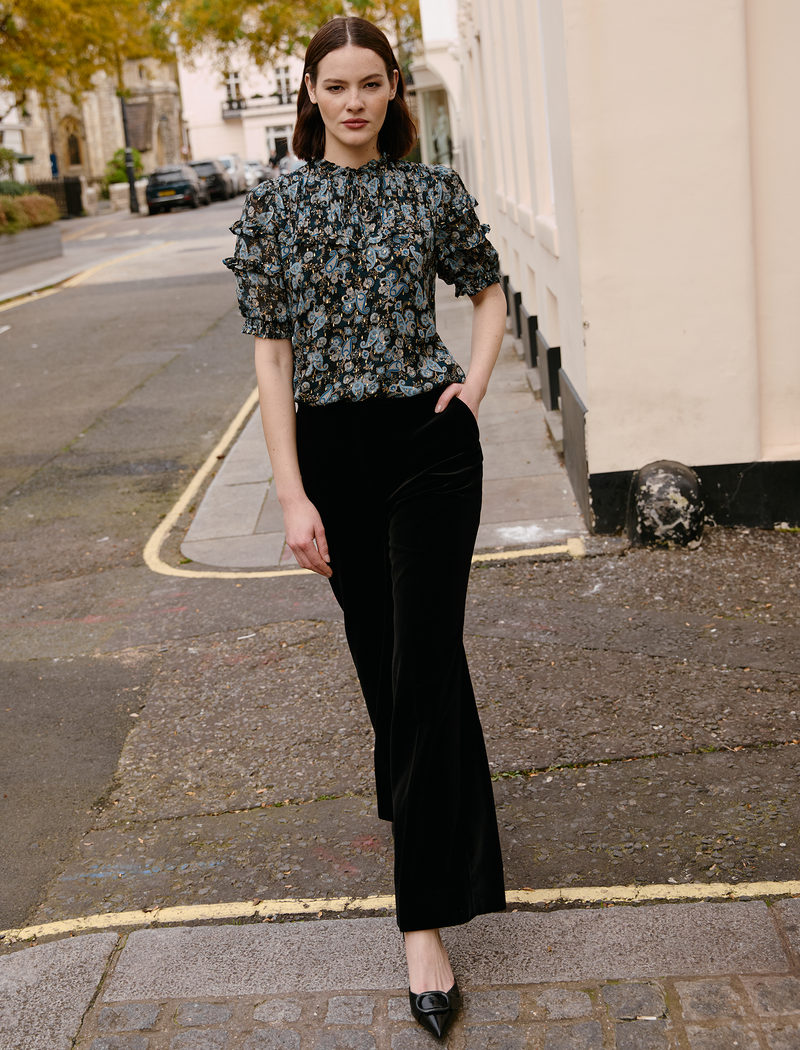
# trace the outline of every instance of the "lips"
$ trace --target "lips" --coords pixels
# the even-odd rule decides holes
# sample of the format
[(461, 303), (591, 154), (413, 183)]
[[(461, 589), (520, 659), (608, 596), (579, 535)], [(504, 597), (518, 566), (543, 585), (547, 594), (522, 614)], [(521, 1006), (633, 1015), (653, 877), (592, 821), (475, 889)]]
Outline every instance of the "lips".
[(367, 125), (367, 121), (363, 120), (352, 120), (343, 122), (345, 126), (354, 129), (358, 129)]

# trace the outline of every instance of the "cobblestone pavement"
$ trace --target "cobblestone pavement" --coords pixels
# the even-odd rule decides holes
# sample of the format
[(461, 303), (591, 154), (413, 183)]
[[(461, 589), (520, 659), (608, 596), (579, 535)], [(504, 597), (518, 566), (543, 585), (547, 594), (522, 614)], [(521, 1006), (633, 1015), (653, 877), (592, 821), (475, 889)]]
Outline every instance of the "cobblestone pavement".
[[(800, 981), (792, 976), (740, 976), (724, 978), (635, 982), (588, 982), (522, 987), (475, 988), (464, 994), (464, 1008), (446, 1043), (455, 1050), (714, 1050), (796, 1050), (800, 1045)], [(371, 994), (251, 996), (228, 999), (97, 1003), (87, 1018), (77, 1046), (90, 1050), (422, 1050), (436, 1043), (413, 1022), (406, 995)]]

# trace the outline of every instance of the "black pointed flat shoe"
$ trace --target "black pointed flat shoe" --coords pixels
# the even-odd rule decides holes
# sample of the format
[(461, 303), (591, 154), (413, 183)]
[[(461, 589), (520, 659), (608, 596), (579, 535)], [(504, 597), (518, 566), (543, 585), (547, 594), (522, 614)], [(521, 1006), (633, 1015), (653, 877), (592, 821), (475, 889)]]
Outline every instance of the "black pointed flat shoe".
[(453, 1022), (461, 1006), (461, 998), (456, 980), (453, 985), (447, 993), (439, 991), (433, 991), (416, 994), (409, 990), (409, 1000), (411, 1011), (414, 1017), (424, 1028), (438, 1039), (443, 1039)]

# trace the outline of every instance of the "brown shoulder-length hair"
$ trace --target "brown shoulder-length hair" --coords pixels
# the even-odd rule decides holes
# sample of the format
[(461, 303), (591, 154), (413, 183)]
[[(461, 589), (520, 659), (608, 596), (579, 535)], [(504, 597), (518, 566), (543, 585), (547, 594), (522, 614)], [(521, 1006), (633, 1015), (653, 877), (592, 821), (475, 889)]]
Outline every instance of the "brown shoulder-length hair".
[(306, 72), (315, 86), (319, 62), (329, 53), (348, 45), (364, 48), (374, 52), (384, 61), (390, 81), (394, 71), (398, 70), (398, 83), (395, 97), (389, 101), (385, 120), (378, 139), (379, 149), (393, 159), (402, 158), (410, 151), (417, 139), (417, 133), (406, 102), (404, 79), (388, 39), (378, 27), (365, 19), (355, 16), (334, 18), (319, 29), (312, 39), (306, 53), (302, 80), (297, 101), (297, 120), (292, 141), (293, 151), (297, 157), (306, 161), (323, 158), (325, 147), (325, 127), (317, 106), (311, 102), (305, 82)]

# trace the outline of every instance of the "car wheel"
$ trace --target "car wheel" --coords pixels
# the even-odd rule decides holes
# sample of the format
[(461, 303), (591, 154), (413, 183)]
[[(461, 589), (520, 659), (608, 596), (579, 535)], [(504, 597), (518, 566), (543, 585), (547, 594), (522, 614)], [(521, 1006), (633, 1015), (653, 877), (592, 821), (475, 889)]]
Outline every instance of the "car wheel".
[(198, 206), (198, 198), (196, 193), (192, 193), (189, 204), (192, 209), (196, 209)]
[(148, 205), (148, 213), (150, 216), (159, 214), (161, 209), (157, 206), (152, 205)]

